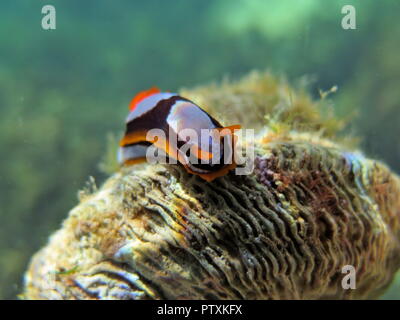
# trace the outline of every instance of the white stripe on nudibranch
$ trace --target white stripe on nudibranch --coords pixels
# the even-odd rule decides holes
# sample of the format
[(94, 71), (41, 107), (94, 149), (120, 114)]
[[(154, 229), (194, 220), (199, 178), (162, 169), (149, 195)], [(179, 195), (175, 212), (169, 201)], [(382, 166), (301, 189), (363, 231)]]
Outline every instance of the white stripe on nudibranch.
[(172, 96), (176, 96), (179, 94), (175, 93), (156, 93), (142, 100), (129, 114), (126, 120), (127, 123), (140, 116), (153, 108), (157, 105), (159, 101), (171, 98)]
[(146, 153), (148, 146), (140, 144), (137, 144), (133, 145), (124, 147), (120, 147), (118, 151), (118, 161), (121, 165), (122, 164), (127, 160), (131, 160), (146, 157)]
[(167, 118), (167, 122), (170, 127), (177, 133), (184, 129), (191, 129), (195, 130), (200, 136), (201, 129), (212, 129), (216, 128), (209, 115), (204, 111), (196, 105), (190, 102), (186, 101), (178, 100), (171, 108), (170, 112)]

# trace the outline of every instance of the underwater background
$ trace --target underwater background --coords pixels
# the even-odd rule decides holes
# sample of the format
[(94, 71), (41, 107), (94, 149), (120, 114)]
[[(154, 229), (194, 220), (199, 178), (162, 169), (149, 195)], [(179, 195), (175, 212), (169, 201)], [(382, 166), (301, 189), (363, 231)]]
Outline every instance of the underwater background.
[[(77, 190), (82, 189), (91, 175), (100, 183), (107, 177), (104, 166), (109, 142), (121, 136), (129, 102), (135, 93), (155, 85), (170, 91), (220, 80), (226, 77), (235, 79), (253, 70), (267, 70), (287, 78), (292, 83), (306, 79), (315, 98), (319, 98), (319, 90), (327, 90), (336, 85), (339, 90), (329, 96), (338, 116), (352, 116), (346, 131), (360, 139), (360, 148), (370, 157), (385, 161), (395, 172), (400, 173), (400, 60), (400, 22), (398, 18), (400, 3), (394, 0), (333, 1), (313, 0), (265, 0), (139, 1), (74, 0), (56, 1), (3, 0), (0, 4), (0, 229), (0, 299), (15, 299), (22, 290), (23, 275), (32, 254), (47, 242), (48, 236), (57, 229), (69, 210), (77, 203)], [(357, 30), (343, 30), (341, 7), (350, 3), (356, 8)], [(55, 30), (43, 30), (41, 8), (50, 3), (56, 8), (57, 25)], [(382, 298), (400, 299), (400, 276)]]

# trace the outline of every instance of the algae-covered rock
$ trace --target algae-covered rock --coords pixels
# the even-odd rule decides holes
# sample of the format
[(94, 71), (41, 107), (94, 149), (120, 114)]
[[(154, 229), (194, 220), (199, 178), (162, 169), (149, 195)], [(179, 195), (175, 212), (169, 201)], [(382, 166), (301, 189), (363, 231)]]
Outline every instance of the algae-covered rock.
[[(256, 128), (258, 133), (255, 148), (254, 171), (249, 175), (238, 176), (233, 172), (210, 183), (187, 173), (178, 165), (138, 165), (121, 169), (113, 175), (98, 189), (82, 193), (80, 203), (71, 211), (60, 229), (51, 236), (48, 244), (33, 257), (26, 275), (25, 298), (32, 299), (321, 299), (375, 298), (389, 285), (400, 264), (400, 179), (383, 164), (365, 157), (336, 134), (343, 124), (332, 116), (326, 100), (313, 102), (303, 89), (292, 89), (283, 81), (266, 74), (253, 73), (238, 82), (230, 82), (181, 91), (182, 95), (195, 101), (217, 118), (231, 123), (239, 122), (246, 128)], [(354, 266), (356, 278), (356, 289), (345, 289), (342, 284), (344, 276), (343, 267)]]

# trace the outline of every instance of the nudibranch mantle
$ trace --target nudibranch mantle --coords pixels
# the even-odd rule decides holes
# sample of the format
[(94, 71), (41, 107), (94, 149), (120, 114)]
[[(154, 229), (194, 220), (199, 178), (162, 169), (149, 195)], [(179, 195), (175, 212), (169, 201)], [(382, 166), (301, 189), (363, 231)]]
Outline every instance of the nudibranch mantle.
[[(146, 91), (141, 92), (133, 98), (130, 104), (130, 112), (126, 120), (126, 132), (120, 143), (120, 148), (118, 154), (118, 160), (121, 165), (130, 165), (146, 161), (146, 156), (149, 146), (153, 145), (163, 152), (170, 158), (177, 160), (188, 172), (199, 176), (205, 180), (211, 181), (218, 177), (223, 176), (236, 167), (233, 149), (228, 158), (224, 153), (228, 148), (224, 148), (225, 139), (228, 135), (228, 141), (234, 150), (236, 143), (234, 131), (240, 129), (239, 125), (224, 127), (204, 110), (191, 101), (178, 95), (177, 93), (161, 92), (156, 88), (152, 88)], [(148, 134), (151, 129), (161, 130), (166, 137), (162, 139), (152, 140)], [(191, 152), (190, 159), (187, 153), (181, 148), (186, 142)], [(188, 130), (194, 134), (195, 138), (189, 141)], [(209, 135), (203, 140), (204, 130), (209, 131)], [(171, 138), (177, 141), (176, 145), (171, 142)], [(230, 158), (230, 162), (224, 160)]]

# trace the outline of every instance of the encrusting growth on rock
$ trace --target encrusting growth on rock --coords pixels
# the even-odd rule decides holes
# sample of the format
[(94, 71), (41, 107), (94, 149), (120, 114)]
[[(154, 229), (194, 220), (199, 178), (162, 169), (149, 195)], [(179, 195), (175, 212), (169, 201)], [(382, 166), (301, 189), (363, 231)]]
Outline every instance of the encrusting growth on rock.
[[(303, 89), (292, 89), (282, 80), (277, 80), (268, 73), (262, 74), (254, 72), (239, 81), (182, 90), (181, 94), (204, 106), (207, 111), (226, 122), (239, 122), (245, 128), (256, 128), (258, 132), (255, 148), (254, 173), (240, 177), (233, 172), (210, 183), (186, 172), (178, 165), (155, 165), (145, 164), (124, 168), (115, 173), (98, 189), (82, 194), (80, 203), (71, 211), (60, 229), (51, 236), (48, 244), (33, 257), (26, 275), (24, 298), (31, 299), (353, 299), (376, 298), (389, 285), (400, 264), (400, 179), (383, 164), (365, 157), (336, 134), (344, 124), (323, 109), (329, 107), (326, 100), (314, 102)], [(356, 289), (344, 289), (342, 268), (347, 265), (354, 266), (356, 273)]]

